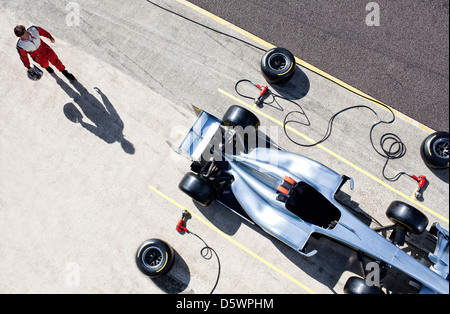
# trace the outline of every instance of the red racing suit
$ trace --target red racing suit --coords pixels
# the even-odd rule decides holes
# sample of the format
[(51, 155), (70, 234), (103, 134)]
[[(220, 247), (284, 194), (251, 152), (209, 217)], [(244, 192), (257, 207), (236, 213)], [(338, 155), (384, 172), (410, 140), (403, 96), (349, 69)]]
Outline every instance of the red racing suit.
[(24, 40), (19, 37), (17, 41), (16, 47), (23, 63), (25, 67), (30, 68), (30, 62), (28, 57), (28, 53), (32, 58), (32, 59), (42, 66), (44, 68), (49, 68), (49, 62), (55, 66), (61, 72), (65, 70), (65, 67), (59, 59), (55, 52), (44, 42), (41, 40), (41, 36), (52, 39), (51, 34), (42, 28), (36, 26), (32, 26), (27, 29), (29, 36), (29, 40)]

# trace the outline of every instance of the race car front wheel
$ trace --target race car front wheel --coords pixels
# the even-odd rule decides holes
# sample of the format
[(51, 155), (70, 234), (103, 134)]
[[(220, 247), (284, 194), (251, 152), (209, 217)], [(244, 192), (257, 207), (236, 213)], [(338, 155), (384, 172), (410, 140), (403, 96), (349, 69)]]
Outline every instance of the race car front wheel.
[(444, 169), (449, 168), (449, 132), (436, 132), (427, 137), (423, 142), (421, 146), (421, 155), (424, 162), (428, 167), (436, 169)]
[(380, 288), (372, 285), (367, 284), (367, 283), (363, 278), (355, 277), (350, 277), (346, 283), (344, 287), (344, 293), (347, 294), (354, 294), (358, 295), (369, 294), (379, 295), (384, 293)]
[(198, 176), (193, 173), (187, 173), (181, 181), (179, 185), (179, 189), (189, 196), (195, 201), (201, 205), (207, 207), (218, 197), (218, 193), (217, 189), (207, 182)]
[(174, 262), (174, 250), (169, 244), (162, 240), (158, 239), (150, 239), (141, 244), (138, 249), (136, 253), (136, 263), (140, 271), (147, 276), (151, 278), (156, 278), (162, 276), (166, 274), (170, 271), (173, 266)]
[(420, 234), (424, 232), (429, 222), (427, 217), (423, 213), (417, 209), (407, 204), (400, 201), (393, 201), (387, 210), (386, 215), (390, 220), (400, 227), (405, 228), (406, 230), (416, 234)]

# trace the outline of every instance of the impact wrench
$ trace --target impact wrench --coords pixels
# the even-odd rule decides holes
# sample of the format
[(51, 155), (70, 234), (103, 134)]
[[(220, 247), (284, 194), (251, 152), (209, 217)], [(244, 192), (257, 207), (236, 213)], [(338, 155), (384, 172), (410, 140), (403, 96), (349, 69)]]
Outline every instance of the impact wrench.
[(415, 197), (418, 199), (422, 197), (422, 191), (424, 187), (427, 182), (427, 177), (423, 176), (416, 177), (415, 175), (411, 177), (418, 182), (419, 186), (417, 190), (415, 192)]
[(218, 273), (216, 281), (214, 286), (210, 293), (211, 294), (214, 292), (218, 284), (220, 277), (221, 267), (220, 260), (217, 253), (199, 236), (196, 234), (188, 230), (186, 226), (186, 223), (190, 215), (189, 211), (185, 210), (184, 210), (181, 218), (178, 222), (176, 226), (176, 230), (181, 234), (185, 233), (193, 235), (199, 239), (203, 242), (205, 246), (201, 249), (200, 253), (203, 258), (207, 260), (211, 260), (213, 253), (216, 257), (218, 262)]
[(192, 233), (185, 227), (187, 218), (189, 214), (190, 213), (186, 210), (184, 210), (181, 218), (176, 226), (176, 230), (181, 233), (183, 231), (189, 234)]
[(260, 91), (260, 93), (259, 97), (255, 98), (255, 99), (254, 103), (259, 106), (262, 101), (262, 100), (264, 96), (267, 92), (269, 87), (264, 85), (262, 86), (258, 84), (254, 86), (256, 86)]

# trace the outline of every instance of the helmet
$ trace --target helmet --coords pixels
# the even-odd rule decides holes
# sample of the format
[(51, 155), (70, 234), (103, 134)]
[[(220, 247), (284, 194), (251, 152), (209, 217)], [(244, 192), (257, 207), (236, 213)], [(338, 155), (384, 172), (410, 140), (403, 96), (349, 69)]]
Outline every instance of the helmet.
[(43, 74), (43, 72), (38, 68), (34, 65), (32, 67), (33, 71), (27, 71), (28, 78), (31, 80), (36, 81), (40, 80)]

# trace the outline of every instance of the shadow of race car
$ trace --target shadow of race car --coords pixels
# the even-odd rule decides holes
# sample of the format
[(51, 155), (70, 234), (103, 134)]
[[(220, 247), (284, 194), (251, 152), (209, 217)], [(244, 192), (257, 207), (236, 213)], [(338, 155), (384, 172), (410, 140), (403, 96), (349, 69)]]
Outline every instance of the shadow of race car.
[[(175, 151), (191, 160), (191, 171), (186, 174), (179, 184), (180, 189), (198, 203), (206, 207), (215, 201), (256, 225), (272, 236), (306, 257), (312, 257), (317, 251), (305, 252), (306, 245), (312, 234), (319, 234), (336, 240), (356, 250), (364, 263), (365, 255), (376, 261), (383, 270), (394, 267), (412, 278), (421, 284), (420, 293), (430, 293), (449, 294), (449, 267), (448, 232), (437, 223), (430, 229), (436, 240), (435, 250), (428, 257), (432, 267), (426, 266), (402, 250), (406, 237), (412, 234), (419, 234), (425, 231), (429, 223), (427, 217), (420, 211), (404, 202), (394, 201), (387, 210), (386, 215), (394, 224), (382, 228), (372, 229), (354, 216), (348, 209), (336, 200), (335, 196), (348, 181), (353, 191), (353, 180), (349, 177), (339, 174), (322, 164), (300, 155), (285, 151), (258, 133), (259, 120), (252, 112), (239, 106), (231, 106), (222, 119), (194, 107), (198, 117), (179, 147), (169, 144)], [(375, 283), (358, 277), (351, 277), (345, 285), (344, 292), (353, 294), (374, 293), (383, 293), (381, 280)], [(382, 232), (390, 231), (389, 239), (382, 236)]]

